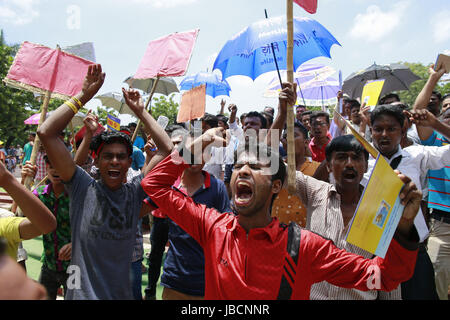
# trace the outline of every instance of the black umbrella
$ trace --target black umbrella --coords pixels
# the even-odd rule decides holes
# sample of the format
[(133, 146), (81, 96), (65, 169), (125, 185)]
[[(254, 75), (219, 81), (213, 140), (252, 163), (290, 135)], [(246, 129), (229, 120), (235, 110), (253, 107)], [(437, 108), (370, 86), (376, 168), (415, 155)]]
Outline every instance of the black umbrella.
[(342, 89), (343, 93), (348, 94), (352, 99), (361, 98), (363, 88), (367, 81), (369, 80), (386, 79), (380, 96), (381, 97), (394, 91), (408, 90), (412, 82), (421, 79), (411, 71), (407, 66), (400, 64), (378, 65), (374, 63), (373, 65), (363, 70), (353, 73), (344, 80)]

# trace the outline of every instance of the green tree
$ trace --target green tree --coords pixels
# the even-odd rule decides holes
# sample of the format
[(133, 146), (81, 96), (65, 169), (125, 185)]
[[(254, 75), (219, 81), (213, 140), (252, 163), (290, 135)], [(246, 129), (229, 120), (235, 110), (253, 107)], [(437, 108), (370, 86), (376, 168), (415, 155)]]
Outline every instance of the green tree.
[(175, 95), (171, 94), (168, 98), (166, 96), (162, 95), (158, 97), (153, 98), (151, 105), (152, 116), (157, 120), (160, 115), (166, 116), (169, 120), (169, 124), (173, 124), (176, 123), (177, 116), (178, 112), (179, 104), (173, 100)]
[[(103, 106), (100, 106), (96, 108), (98, 109), (92, 112), (97, 116), (98, 116), (99, 122), (104, 126), (106, 126), (108, 114), (109, 114), (115, 117), (118, 117), (119, 115), (118, 111), (113, 108), (111, 108)], [(83, 109), (85, 110), (81, 112), (83, 112), (87, 114), (87, 110)]]
[[(429, 75), (428, 71), (429, 67), (420, 63), (416, 63), (400, 62), (410, 68), (411, 71), (421, 78), (411, 84), (409, 90), (401, 91), (396, 92), (399, 96), (402, 102), (408, 104), (411, 108), (414, 103), (416, 98), (420, 92), (423, 88), (427, 80)], [(435, 91), (439, 92), (443, 95), (450, 92), (450, 83), (438, 83), (435, 89)]]
[[(24, 124), (25, 120), (39, 109), (39, 102), (31, 92), (15, 89), (8, 87), (2, 82), (0, 85), (0, 139), (6, 141), (5, 145), (8, 146), (14, 143), (23, 145), (26, 141), (28, 133), (27, 132), (36, 130), (37, 129)], [(4, 80), (14, 59), (13, 55), (15, 51), (13, 47), (7, 45), (4, 41), (3, 31), (0, 46), (0, 78)]]

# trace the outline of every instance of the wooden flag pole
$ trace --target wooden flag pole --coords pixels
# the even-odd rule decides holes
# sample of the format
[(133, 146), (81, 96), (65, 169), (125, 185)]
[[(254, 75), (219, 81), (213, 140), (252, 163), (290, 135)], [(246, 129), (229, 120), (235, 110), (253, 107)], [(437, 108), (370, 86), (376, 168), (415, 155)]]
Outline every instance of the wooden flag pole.
[[(49, 100), (50, 100), (51, 93), (50, 91), (46, 91), (44, 98), (43, 104), (41, 108), (40, 118), (38, 126), (38, 130), (43, 122), (45, 121), (48, 109)], [(34, 165), (36, 164), (36, 160), (38, 151), (41, 145), (40, 140), (38, 135), (36, 135), (35, 138), (31, 155), (30, 160), (30, 162)], [(33, 178), (28, 176), (25, 180), (24, 184), (26, 188), (30, 190), (33, 180)]]
[[(149, 111), (150, 115), (151, 113), (151, 106), (149, 109), (149, 105), (155, 92), (157, 84), (158, 84), (160, 77), (158, 76), (154, 82), (150, 93), (149, 98), (147, 101), (144, 109)], [(139, 119), (131, 140), (132, 142), (133, 144), (135, 140), (138, 132), (141, 125), (141, 121)]]
[[(292, 107), (294, 106), (288, 106), (287, 119), (287, 135), (288, 151), (287, 149), (288, 157), (288, 190), (291, 195), (295, 193), (296, 168), (295, 159), (294, 127), (294, 113)], [(287, 0), (287, 61), (287, 81), (292, 84), (294, 83), (293, 66), (293, 0)]]

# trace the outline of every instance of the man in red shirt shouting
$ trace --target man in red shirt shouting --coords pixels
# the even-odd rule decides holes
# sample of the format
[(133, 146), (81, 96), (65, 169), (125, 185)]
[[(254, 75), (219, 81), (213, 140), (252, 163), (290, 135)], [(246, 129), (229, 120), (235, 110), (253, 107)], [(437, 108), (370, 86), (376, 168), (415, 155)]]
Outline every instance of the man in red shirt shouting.
[(236, 152), (234, 171), (230, 183), (235, 214), (222, 214), (201, 204), (197, 204), (190, 198), (173, 189), (172, 185), (180, 175), (195, 159), (193, 150), (202, 150), (213, 142), (223, 143), (223, 139), (216, 134), (221, 132), (220, 127), (209, 130), (191, 144), (180, 147), (155, 167), (142, 181), (142, 186), (155, 205), (165, 211), (167, 215), (195, 239), (203, 247), (205, 259), (205, 299), (266, 299), (309, 299), (311, 284), (325, 280), (334, 285), (362, 290), (376, 289), (390, 291), (412, 276), (416, 259), (418, 238), (413, 222), (420, 205), (421, 194), (407, 176), (398, 174), (405, 184), (400, 197), (405, 207), (402, 217), (385, 258), (366, 259), (338, 248), (331, 242), (312, 232), (301, 230), (293, 224), (288, 227), (271, 216), (271, 207), (273, 199), (282, 187), (286, 172), (285, 166), (278, 154), (265, 144), (243, 145)]

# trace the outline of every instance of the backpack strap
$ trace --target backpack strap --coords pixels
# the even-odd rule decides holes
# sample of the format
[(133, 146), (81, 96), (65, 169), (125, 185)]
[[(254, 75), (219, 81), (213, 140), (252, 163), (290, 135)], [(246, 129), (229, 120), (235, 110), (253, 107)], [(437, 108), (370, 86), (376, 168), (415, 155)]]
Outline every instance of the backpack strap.
[(288, 227), (288, 238), (286, 252), (283, 265), (283, 272), (278, 295), (277, 300), (289, 300), (291, 297), (294, 285), (298, 260), (300, 244), (301, 234), (301, 228), (296, 222), (291, 222)]

